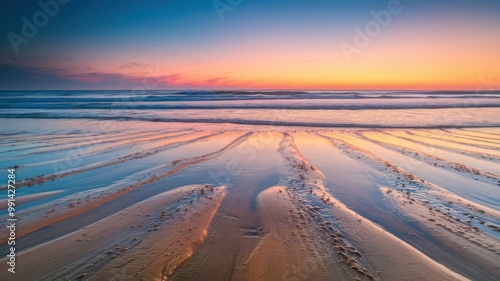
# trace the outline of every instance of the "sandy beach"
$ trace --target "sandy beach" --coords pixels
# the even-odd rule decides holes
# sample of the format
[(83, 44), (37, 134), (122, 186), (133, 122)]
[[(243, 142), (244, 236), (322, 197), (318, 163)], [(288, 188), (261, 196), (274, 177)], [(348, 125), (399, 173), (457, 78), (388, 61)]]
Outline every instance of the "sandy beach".
[[(36, 120), (18, 119), (20, 132), (4, 136), (0, 143), (0, 153), (5, 156), (4, 169), (15, 167), (17, 214), (16, 247), (16, 280), (56, 280), (497, 280), (500, 275), (500, 203), (500, 131), (496, 128), (406, 129), (366, 129), (223, 125), (195, 123), (159, 123), (132, 121), (52, 120), (57, 130), (49, 135), (39, 133)], [(8, 234), (2, 231), (2, 251), (7, 251)], [(2, 209), (2, 228), (7, 226), (7, 211)], [(6, 258), (2, 257), (2, 270), (6, 270)]]

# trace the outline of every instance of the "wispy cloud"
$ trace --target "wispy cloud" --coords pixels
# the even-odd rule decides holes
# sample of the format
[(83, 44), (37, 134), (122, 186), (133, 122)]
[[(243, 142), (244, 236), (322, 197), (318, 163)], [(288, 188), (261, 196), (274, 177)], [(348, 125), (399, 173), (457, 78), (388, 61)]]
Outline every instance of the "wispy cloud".
[(70, 80), (88, 85), (103, 85), (107, 82), (114, 84), (121, 84), (121, 87), (132, 87), (133, 85), (154, 84), (156, 88), (214, 88), (234, 87), (244, 85), (252, 85), (249, 81), (243, 82), (235, 80), (226, 75), (232, 72), (226, 72), (219, 75), (208, 75), (197, 78), (185, 73), (166, 73), (162, 71), (160, 66), (153, 66), (137, 62), (129, 61), (125, 62), (121, 61), (112, 61), (93, 63), (89, 61), (83, 61), (68, 57), (25, 56), (19, 56), (0, 63), (3, 69), (14, 69), (19, 72), (40, 76), (58, 78)]

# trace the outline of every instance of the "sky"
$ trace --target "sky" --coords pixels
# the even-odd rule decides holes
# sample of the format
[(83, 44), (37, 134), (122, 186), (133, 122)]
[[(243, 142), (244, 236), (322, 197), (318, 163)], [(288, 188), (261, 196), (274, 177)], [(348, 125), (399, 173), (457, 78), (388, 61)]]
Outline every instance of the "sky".
[(133, 89), (158, 90), (162, 89), (273, 90), (485, 90), (500, 87), (500, 1), (496, 0), (280, 0), (168, 0), (158, 1), (120, 0), (96, 1), (68, 0), (10, 1), (2, 0), (0, 15), (0, 89), (57, 90), (90, 89)]

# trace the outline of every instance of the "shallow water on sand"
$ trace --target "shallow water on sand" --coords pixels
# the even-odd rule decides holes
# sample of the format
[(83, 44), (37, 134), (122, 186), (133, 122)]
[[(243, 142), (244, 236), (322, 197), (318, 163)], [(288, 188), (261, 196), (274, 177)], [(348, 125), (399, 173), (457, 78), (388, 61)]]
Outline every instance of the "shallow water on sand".
[[(119, 231), (132, 265), (136, 261), (131, 256), (156, 243), (158, 230), (167, 239), (180, 239), (175, 245), (180, 254), (151, 257), (151, 264), (162, 264), (164, 274), (173, 280), (204, 278), (208, 280), (254, 280), (250, 277), (258, 271), (264, 281), (283, 276), (309, 276), (304, 255), (322, 267), (313, 275), (320, 280), (342, 279), (381, 280), (398, 277), (428, 278), (431, 272), (450, 280), (451, 276), (494, 281), (500, 274), (500, 270), (494, 262), (500, 248), (500, 205), (498, 159), (481, 157), (486, 147), (490, 152), (500, 151), (500, 128), (457, 129), (450, 132), (439, 129), (367, 129), (253, 126), (221, 124), (147, 122), (143, 121), (51, 120), (47, 131), (57, 132), (57, 137), (48, 136), (41, 127), (50, 119), (1, 119), (16, 123), (19, 128), (9, 127), (0, 141), (3, 171), (16, 165), (18, 233), (17, 245), (20, 257), (51, 254), (50, 249), (60, 249), (61, 253), (88, 243), (88, 252), (44, 266), (43, 261), (30, 260), (30, 267), (46, 274), (40, 280), (50, 280), (52, 271), (64, 275), (64, 268), (75, 268), (74, 274), (84, 274), (90, 278), (103, 275), (120, 255), (106, 253), (109, 249), (97, 250), (98, 236), (84, 237), (85, 229), (104, 226), (95, 223), (105, 219), (117, 227), (124, 227), (116, 218), (131, 206), (146, 207), (149, 198), (168, 191), (189, 190), (186, 186), (196, 185), (175, 201), (166, 198), (164, 209), (156, 209), (149, 214), (138, 213), (134, 223)], [(277, 254), (274, 266), (285, 271), (280, 275), (263, 267), (254, 259)], [(197, 217), (208, 227), (201, 232), (182, 220)], [(395, 241), (406, 254), (400, 258), (389, 245)], [(125, 266), (119, 270), (143, 276), (140, 269)], [(2, 223), (6, 224), (6, 204), (2, 204)], [(6, 237), (2, 235), (1, 251), (7, 251)], [(82, 231), (82, 238), (73, 240), (67, 238)], [(385, 258), (390, 266), (381, 266), (378, 260)], [(224, 190), (218, 198), (211, 189)], [(99, 232), (117, 231), (110, 227)], [(433, 136), (440, 141), (433, 147)], [(88, 255), (95, 256), (95, 261), (88, 261)], [(19, 271), (29, 270), (21, 264)], [(412, 146), (412, 135), (418, 145)], [(113, 244), (111, 240), (98, 242)], [(475, 139), (461, 138), (465, 135)]]

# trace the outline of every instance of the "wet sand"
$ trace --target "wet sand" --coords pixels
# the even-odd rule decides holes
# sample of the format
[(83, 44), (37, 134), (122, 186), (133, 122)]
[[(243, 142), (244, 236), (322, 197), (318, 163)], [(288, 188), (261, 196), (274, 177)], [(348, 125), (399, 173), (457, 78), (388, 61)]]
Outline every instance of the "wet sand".
[[(10, 134), (0, 140), (3, 170), (16, 166), (17, 263), (15, 280), (468, 280), (498, 280), (500, 276), (500, 182), (499, 176), (500, 130), (496, 128), (480, 129), (339, 129), (139, 122), (135, 121), (115, 121), (103, 127), (102, 121), (60, 122), (56, 136), (42, 136), (37, 128), (22, 123), (20, 135)], [(6, 233), (2, 231), (0, 251), (7, 253)], [(7, 223), (7, 209), (2, 208), (2, 229)], [(1, 277), (7, 271), (4, 257), (1, 261)]]

